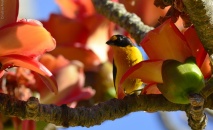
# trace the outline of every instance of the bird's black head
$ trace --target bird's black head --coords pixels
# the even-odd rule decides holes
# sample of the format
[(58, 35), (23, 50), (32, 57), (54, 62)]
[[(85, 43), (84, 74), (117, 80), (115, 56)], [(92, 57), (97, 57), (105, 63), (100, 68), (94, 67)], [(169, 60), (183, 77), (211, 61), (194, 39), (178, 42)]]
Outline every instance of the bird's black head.
[(113, 35), (110, 39), (110, 40), (106, 42), (106, 44), (111, 45), (122, 47), (130, 46), (134, 46), (134, 45), (131, 40), (127, 37), (122, 35)]

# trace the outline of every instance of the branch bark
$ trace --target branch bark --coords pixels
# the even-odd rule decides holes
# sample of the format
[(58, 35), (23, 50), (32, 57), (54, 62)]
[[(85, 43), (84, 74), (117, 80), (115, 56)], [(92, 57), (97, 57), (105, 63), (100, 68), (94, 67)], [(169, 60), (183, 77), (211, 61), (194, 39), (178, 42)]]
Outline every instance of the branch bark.
[[(21, 101), (11, 96), (4, 94), (0, 93), (0, 111), (4, 114), (10, 116), (16, 116), (22, 119), (29, 119), (37, 121), (43, 121), (66, 127), (71, 126), (81, 126), (88, 127), (96, 125), (99, 125), (103, 122), (107, 120), (114, 120), (122, 117), (132, 112), (141, 111), (155, 112), (160, 111), (177, 111), (179, 110), (184, 111), (188, 110), (190, 105), (175, 104), (168, 101), (161, 95), (138, 95), (140, 96), (133, 95), (125, 97), (123, 100), (115, 99), (110, 100), (88, 108), (84, 107), (74, 108), (68, 108), (66, 105), (58, 106), (52, 104), (46, 105), (48, 104), (40, 104), (37, 98), (32, 97), (27, 101)], [(205, 101), (204, 107), (212, 109), (213, 107), (213, 101), (210, 99), (213, 99), (213, 94)]]
[(186, 12), (189, 14), (191, 22), (194, 24), (196, 31), (205, 49), (208, 53), (210, 55), (212, 55), (213, 53), (213, 17), (212, 12), (213, 14), (213, 1), (211, 0), (183, 0), (183, 2), (185, 6)]

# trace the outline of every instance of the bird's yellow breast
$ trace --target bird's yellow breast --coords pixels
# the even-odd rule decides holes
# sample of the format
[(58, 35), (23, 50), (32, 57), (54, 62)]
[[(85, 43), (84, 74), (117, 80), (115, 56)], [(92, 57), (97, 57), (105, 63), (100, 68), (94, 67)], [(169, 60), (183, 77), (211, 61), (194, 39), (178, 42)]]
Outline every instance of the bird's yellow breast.
[[(117, 70), (115, 71), (117, 71), (115, 79), (115, 87), (117, 88), (121, 78), (126, 71), (132, 66), (138, 63), (143, 60), (142, 55), (138, 48), (134, 46), (129, 46), (123, 47), (113, 46), (114, 58), (114, 64)], [(141, 86), (142, 82), (141, 83), (140, 79), (127, 79), (123, 84), (123, 88), (127, 94), (131, 93), (139, 87)], [(117, 92), (117, 89), (116, 90)]]

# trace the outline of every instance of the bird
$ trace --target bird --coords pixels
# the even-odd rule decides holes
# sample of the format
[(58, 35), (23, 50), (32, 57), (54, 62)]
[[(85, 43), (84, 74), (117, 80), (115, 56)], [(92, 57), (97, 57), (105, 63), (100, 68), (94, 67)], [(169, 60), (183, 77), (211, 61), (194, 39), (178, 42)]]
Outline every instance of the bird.
[(142, 61), (143, 59), (142, 55), (140, 51), (136, 45), (127, 37), (123, 35), (114, 35), (105, 43), (112, 47), (113, 53), (113, 78), (114, 86), (116, 90), (116, 94), (118, 99), (122, 99), (123, 98), (127, 95), (130, 95), (134, 93), (141, 87), (142, 83), (143, 82), (139, 79), (126, 79), (120, 88), (119, 85), (120, 80), (124, 74), (129, 68), (138, 63)]

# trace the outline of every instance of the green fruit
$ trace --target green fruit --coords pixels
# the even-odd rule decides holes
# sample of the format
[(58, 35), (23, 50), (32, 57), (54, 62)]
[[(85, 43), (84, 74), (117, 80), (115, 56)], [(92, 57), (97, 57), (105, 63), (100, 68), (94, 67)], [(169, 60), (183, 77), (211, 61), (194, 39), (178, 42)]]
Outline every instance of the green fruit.
[(162, 74), (163, 84), (158, 84), (158, 88), (164, 96), (168, 100), (174, 103), (183, 104), (188, 104), (189, 102), (189, 94), (195, 93), (199, 93), (201, 89), (205, 86), (204, 79), (202, 73), (199, 68), (196, 64), (193, 58), (189, 58), (184, 62), (186, 63), (182, 63), (178, 61), (174, 60), (165, 60), (162, 66)]

